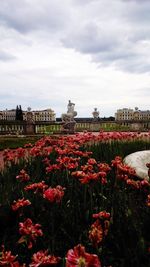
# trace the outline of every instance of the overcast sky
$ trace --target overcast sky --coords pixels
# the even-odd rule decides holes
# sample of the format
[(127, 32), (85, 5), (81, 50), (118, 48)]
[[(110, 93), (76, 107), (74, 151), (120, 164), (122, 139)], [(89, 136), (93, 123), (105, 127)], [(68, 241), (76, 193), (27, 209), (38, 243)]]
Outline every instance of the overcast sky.
[(78, 117), (90, 116), (96, 106), (100, 112), (100, 116), (114, 116), (115, 111), (120, 108), (127, 107), (133, 108), (137, 106), (142, 110), (148, 110), (150, 102), (150, 0), (0, 0), (0, 110), (16, 108), (16, 105), (21, 105), (24, 111), (30, 106), (33, 110), (51, 108), (56, 112), (56, 116), (58, 117), (67, 110), (67, 105), (69, 98), (75, 105), (75, 109), (78, 113)]

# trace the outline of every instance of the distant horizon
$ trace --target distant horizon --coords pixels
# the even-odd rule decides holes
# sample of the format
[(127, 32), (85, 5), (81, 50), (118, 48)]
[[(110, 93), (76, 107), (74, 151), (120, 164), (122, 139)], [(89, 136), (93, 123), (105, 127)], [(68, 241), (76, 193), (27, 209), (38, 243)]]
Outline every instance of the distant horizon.
[[(104, 118), (104, 117), (106, 118), (111, 117), (115, 117), (115, 112), (116, 113), (118, 109), (124, 109), (124, 108), (136, 110), (134, 109), (137, 108), (137, 107), (121, 107), (117, 109), (116, 109), (114, 113), (114, 114), (110, 114), (106, 115), (106, 114), (101, 115), (101, 114), (100, 110), (96, 109), (100, 112), (99, 118)], [(62, 113), (58, 115), (57, 114), (53, 108), (49, 107), (45, 108), (47, 107), (43, 108), (34, 108), (34, 110), (31, 106), (31, 111), (37, 111), (51, 109), (56, 114), (56, 118), (61, 118), (61, 115), (67, 111), (68, 110), (66, 110), (62, 111)], [(91, 112), (91, 114), (81, 115), (79, 116), (78, 112), (76, 109), (77, 113), (77, 116), (74, 118), (78, 117), (76, 118), (90, 118), (92, 117), (92, 113), (96, 107), (95, 106)], [(22, 111), (27, 111), (27, 108), (29, 108), (29, 106), (25, 109), (23, 108), (21, 104), (17, 104), (15, 108), (10, 108), (6, 107), (5, 109), (0, 109), (0, 111), (12, 110), (16, 110), (16, 107), (21, 105)], [(149, 111), (148, 109), (144, 110), (146, 109), (141, 109), (138, 107), (138, 110), (143, 111)], [(67, 109), (67, 107), (65, 108)]]

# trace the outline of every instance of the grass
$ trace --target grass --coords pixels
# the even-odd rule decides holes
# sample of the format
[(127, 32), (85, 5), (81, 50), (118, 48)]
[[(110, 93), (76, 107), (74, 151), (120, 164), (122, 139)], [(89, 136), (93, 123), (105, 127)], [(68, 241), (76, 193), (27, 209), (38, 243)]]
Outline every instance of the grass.
[(41, 135), (34, 135), (32, 136), (0, 136), (0, 150), (3, 150), (8, 148), (13, 149), (15, 149), (19, 147), (23, 147), (25, 144), (30, 143), (34, 144), (34, 143), (42, 137)]

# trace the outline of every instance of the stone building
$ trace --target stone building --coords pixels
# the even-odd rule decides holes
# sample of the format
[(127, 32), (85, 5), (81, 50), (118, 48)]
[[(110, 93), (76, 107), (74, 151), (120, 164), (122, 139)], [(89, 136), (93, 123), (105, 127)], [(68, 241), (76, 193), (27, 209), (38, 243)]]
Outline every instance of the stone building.
[[(32, 112), (33, 116), (33, 120), (36, 121), (43, 121), (47, 122), (52, 121), (56, 121), (56, 116), (55, 112), (51, 109), (46, 109), (44, 110), (33, 110)], [(0, 111), (0, 120), (13, 121), (15, 121), (16, 115), (16, 109), (9, 110), (5, 109), (7, 110)], [(23, 111), (23, 120), (26, 121), (27, 119), (27, 112), (29, 111)]]
[(118, 109), (116, 113), (115, 114), (115, 120), (143, 120), (143, 121), (146, 120), (150, 120), (150, 110), (139, 110), (136, 106), (135, 109), (128, 108)]
[[(52, 121), (56, 121), (56, 116), (55, 112), (51, 109), (47, 109), (43, 110), (34, 110), (32, 111), (33, 117), (33, 121), (42, 121), (47, 122)], [(23, 114), (23, 120), (27, 120), (27, 111), (24, 111)]]
[(7, 110), (0, 111), (0, 120), (13, 121), (15, 120), (16, 114), (16, 109), (10, 109), (12, 110), (5, 109)]

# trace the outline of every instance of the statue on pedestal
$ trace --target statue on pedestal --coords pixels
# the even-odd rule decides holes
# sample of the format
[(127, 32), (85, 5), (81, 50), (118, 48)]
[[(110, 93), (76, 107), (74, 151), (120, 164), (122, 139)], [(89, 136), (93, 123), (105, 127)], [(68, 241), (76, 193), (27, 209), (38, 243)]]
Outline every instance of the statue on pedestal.
[(28, 107), (27, 110), (27, 122), (28, 124), (33, 123), (34, 119), (33, 121), (33, 114), (30, 107)]
[(61, 117), (62, 118), (63, 126), (63, 130), (64, 130), (71, 133), (74, 132), (75, 125), (76, 123), (74, 119), (74, 118), (77, 114), (76, 110), (75, 112), (74, 110), (75, 104), (70, 101), (72, 100), (69, 100), (67, 107), (67, 113), (63, 113)]
[(75, 104), (70, 101), (72, 100), (69, 100), (67, 107), (67, 113), (63, 113), (61, 117), (63, 122), (67, 122), (74, 121), (74, 118), (77, 114), (76, 110), (75, 112), (74, 109)]
[(98, 121), (99, 116), (99, 112), (96, 107), (95, 109), (94, 107), (94, 111), (92, 112), (93, 118), (94, 121)]

